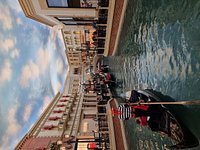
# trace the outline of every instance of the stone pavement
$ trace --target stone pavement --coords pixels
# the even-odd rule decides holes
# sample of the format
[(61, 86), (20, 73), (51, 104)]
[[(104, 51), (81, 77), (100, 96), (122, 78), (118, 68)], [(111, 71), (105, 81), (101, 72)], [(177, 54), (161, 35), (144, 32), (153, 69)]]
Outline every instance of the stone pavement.
[(115, 6), (114, 11), (112, 24), (111, 33), (110, 39), (109, 48), (108, 56), (114, 55), (116, 50), (120, 34), (123, 23), (124, 14), (126, 9), (127, 1), (129, 0), (116, 0), (115, 2)]
[[(108, 113), (109, 117), (109, 124), (111, 125), (109, 125), (111, 133), (111, 142), (112, 150), (128, 150), (128, 147), (126, 139), (125, 134), (123, 123), (118, 117), (113, 117), (111, 113)], [(111, 99), (110, 101), (109, 99), (108, 106), (108, 111), (112, 109), (110, 108), (114, 108), (116, 109), (118, 104), (116, 100), (115, 99)]]

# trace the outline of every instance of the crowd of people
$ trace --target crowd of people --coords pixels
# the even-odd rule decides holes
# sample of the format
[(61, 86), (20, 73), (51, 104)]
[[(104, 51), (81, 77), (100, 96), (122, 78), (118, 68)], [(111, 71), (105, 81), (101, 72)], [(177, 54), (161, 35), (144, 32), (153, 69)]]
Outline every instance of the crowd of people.
[(97, 93), (99, 95), (105, 96), (108, 92), (108, 88), (107, 84), (109, 84), (114, 81), (111, 80), (111, 76), (109, 72), (108, 74), (108, 66), (106, 65), (102, 65), (101, 64), (100, 69), (99, 69), (94, 73), (89, 74), (91, 75), (91, 79), (87, 81), (87, 85), (86, 83), (84, 89), (85, 93)]

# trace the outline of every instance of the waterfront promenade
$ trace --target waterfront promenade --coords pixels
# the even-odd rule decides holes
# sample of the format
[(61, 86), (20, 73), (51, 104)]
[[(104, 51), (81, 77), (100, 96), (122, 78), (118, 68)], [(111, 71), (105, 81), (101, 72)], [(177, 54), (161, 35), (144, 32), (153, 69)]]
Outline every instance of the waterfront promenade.
[(116, 0), (115, 3), (113, 13), (113, 17), (109, 20), (109, 24), (113, 24), (111, 26), (109, 43), (108, 50), (105, 50), (104, 54), (109, 55), (107, 56), (111, 56), (115, 54), (117, 47), (121, 31), (122, 26), (123, 24), (125, 11), (127, 6), (127, 1), (129, 0)]
[(109, 100), (107, 108), (108, 111), (106, 112), (108, 113), (109, 125), (111, 136), (110, 134), (111, 139), (110, 143), (113, 150), (127, 150), (129, 149), (127, 143), (127, 141), (125, 135), (125, 131), (123, 121), (121, 120), (117, 117), (113, 117), (111, 113), (111, 108), (117, 109), (116, 108), (118, 107), (118, 103), (115, 98), (114, 100), (113, 98)]

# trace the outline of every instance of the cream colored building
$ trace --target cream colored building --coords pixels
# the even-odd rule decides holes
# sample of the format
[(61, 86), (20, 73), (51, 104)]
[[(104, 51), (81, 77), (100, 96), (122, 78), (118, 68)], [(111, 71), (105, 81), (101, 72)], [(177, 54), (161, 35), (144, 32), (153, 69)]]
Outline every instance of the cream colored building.
[[(98, 130), (98, 123), (96, 119), (97, 117), (97, 97), (95, 93), (84, 94), (81, 88), (80, 83), (82, 79), (80, 74), (74, 73), (74, 69), (75, 68), (71, 67), (68, 72), (65, 83), (65, 88), (63, 93), (57, 93), (57, 94), (49, 105), (34, 125), (15, 148), (17, 150), (22, 150), (49, 149), (54, 145), (55, 147), (60, 146), (64, 149), (79, 149), (80, 147), (83, 149), (87, 149), (88, 141), (93, 141), (95, 137), (94, 132)], [(73, 141), (78, 141), (75, 143), (65, 144), (71, 139), (73, 135), (74, 137)], [(87, 140), (86, 142), (79, 143), (80, 140)]]
[[(83, 32), (86, 30), (91, 30), (94, 23), (97, 23), (100, 30), (105, 30), (107, 34), (102, 37), (98, 37), (99, 43), (98, 50), (100, 53), (104, 52), (104, 56), (108, 54), (108, 51), (111, 33), (112, 23), (115, 4), (115, 0), (89, 0), (85, 1), (81, 0), (18, 0), (26, 16), (34, 20), (54, 28), (63, 30), (63, 34), (67, 30), (72, 29), (72, 33), (77, 30), (79, 32), (80, 30), (82, 34), (86, 34)], [(68, 38), (63, 37), (65, 42), (66, 48), (69, 49), (77, 49), (80, 47), (80, 43), (85, 41), (82, 37), (74, 39), (73, 33), (72, 36)], [(86, 39), (87, 39), (87, 35), (84, 35)], [(98, 21), (102, 19), (104, 21)]]
[(93, 5), (90, 7), (85, 6), (81, 5), (81, 1), (79, 0), (19, 0), (19, 2), (26, 16), (37, 21), (52, 27), (56, 25), (62, 24), (65, 25), (87, 25), (98, 18), (98, 11), (96, 8), (98, 0), (93, 0)]

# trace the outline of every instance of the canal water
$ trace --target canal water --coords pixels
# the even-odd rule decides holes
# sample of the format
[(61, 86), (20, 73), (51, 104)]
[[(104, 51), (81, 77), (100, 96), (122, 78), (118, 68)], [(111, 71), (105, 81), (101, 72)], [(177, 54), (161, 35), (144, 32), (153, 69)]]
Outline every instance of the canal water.
[[(155, 90), (171, 97), (177, 101), (190, 100), (200, 100), (200, 19), (200, 0), (128, 0), (127, 10), (125, 14), (124, 23), (122, 30), (122, 34), (120, 38), (116, 56), (106, 58), (112, 72), (116, 78), (118, 85), (116, 88), (117, 94), (134, 89), (145, 89), (147, 88)], [(130, 149), (137, 150), (141, 149), (152, 150), (166, 149), (166, 145), (174, 142), (169, 139), (161, 136), (135, 124), (134, 120), (129, 120), (123, 124), (125, 124), (126, 135)], [(198, 139), (200, 139), (200, 106), (183, 106), (183, 108), (179, 106), (170, 106), (181, 119), (182, 119), (185, 124)], [(198, 150), (200, 147), (192, 148), (192, 150)]]

